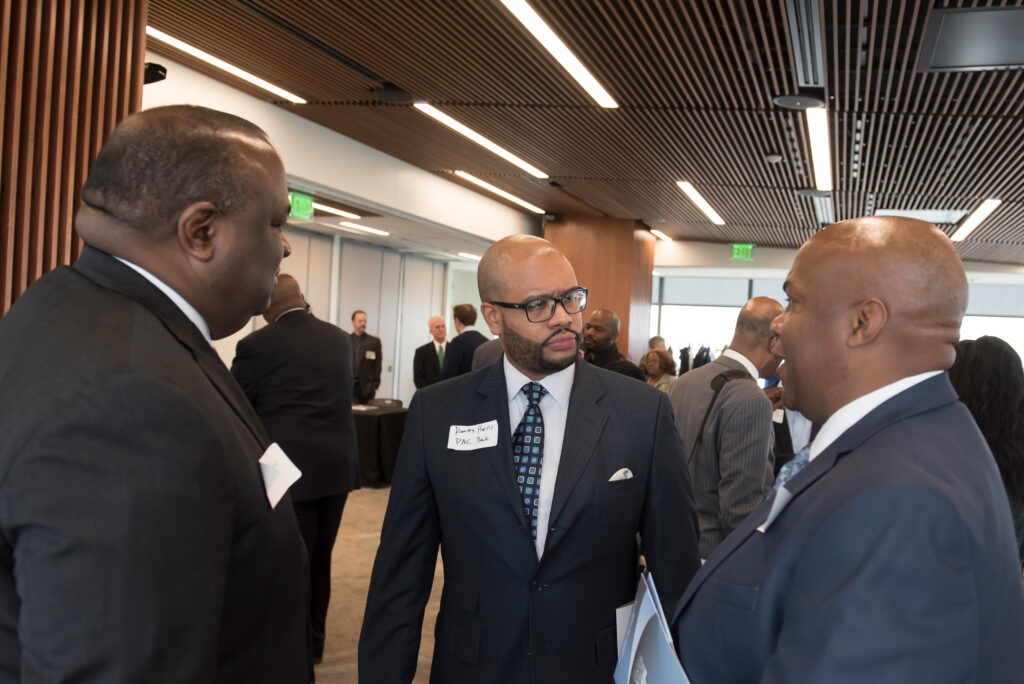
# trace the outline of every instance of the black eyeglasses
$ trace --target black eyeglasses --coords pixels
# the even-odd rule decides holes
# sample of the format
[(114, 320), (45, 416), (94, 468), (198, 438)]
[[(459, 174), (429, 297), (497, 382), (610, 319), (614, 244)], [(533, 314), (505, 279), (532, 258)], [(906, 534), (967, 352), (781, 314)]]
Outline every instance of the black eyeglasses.
[(490, 304), (505, 308), (520, 309), (524, 311), (528, 320), (535, 323), (545, 322), (555, 315), (556, 306), (560, 303), (567, 314), (573, 315), (582, 312), (586, 307), (588, 292), (587, 288), (579, 287), (573, 289), (558, 297), (543, 297), (529, 300), (522, 303), (515, 303), (491, 301)]

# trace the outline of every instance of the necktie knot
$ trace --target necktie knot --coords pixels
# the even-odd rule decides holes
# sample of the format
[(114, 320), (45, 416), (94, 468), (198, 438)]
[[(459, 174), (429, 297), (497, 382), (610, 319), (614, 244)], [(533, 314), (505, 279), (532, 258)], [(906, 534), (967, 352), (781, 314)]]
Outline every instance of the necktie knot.
[(522, 388), (521, 392), (526, 395), (530, 407), (531, 406), (538, 406), (542, 398), (547, 392), (545, 388), (539, 383), (535, 382), (526, 383)]

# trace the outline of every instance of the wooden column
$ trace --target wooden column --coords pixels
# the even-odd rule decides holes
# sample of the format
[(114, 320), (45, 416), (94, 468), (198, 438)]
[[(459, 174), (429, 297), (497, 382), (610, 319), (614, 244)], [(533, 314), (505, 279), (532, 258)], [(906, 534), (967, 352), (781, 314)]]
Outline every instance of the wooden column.
[(73, 218), (89, 165), (116, 123), (141, 106), (148, 0), (5, 0), (0, 9), (0, 229), (0, 316), (7, 312), (14, 300), (37, 278), (54, 267), (73, 263), (80, 250), (80, 242), (73, 232)]
[(584, 216), (565, 216), (559, 221), (545, 223), (545, 238), (555, 244), (567, 255), (575, 270), (579, 283), (589, 289), (588, 310), (610, 309), (620, 316), (622, 324), (618, 345), (621, 352), (637, 362), (647, 350), (647, 341), (649, 337), (654, 253), (654, 238), (638, 221)]

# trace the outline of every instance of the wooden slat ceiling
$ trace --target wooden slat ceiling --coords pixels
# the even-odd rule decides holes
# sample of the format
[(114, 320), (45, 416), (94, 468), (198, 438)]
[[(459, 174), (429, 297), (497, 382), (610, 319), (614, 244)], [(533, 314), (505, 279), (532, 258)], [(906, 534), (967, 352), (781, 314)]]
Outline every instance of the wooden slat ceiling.
[[(460, 168), (554, 213), (582, 213), (640, 219), (678, 239), (795, 247), (819, 228), (811, 200), (795, 192), (813, 185), (804, 115), (774, 106), (772, 97), (799, 91), (784, 0), (531, 0), (531, 4), (620, 104), (617, 110), (600, 109), (496, 0), (150, 0), (149, 24), (299, 95), (310, 103), (292, 106), (153, 40), (149, 48), (380, 150), (461, 183), (452, 173)], [(1024, 0), (827, 0), (821, 4), (826, 88), (823, 94), (829, 107), (835, 189), (832, 198), (836, 220), (870, 214), (876, 209), (972, 209), (989, 196), (1004, 203), (959, 249), (964, 259), (1024, 265), (1024, 72), (1017, 70), (942, 73), (917, 73), (927, 17), (934, 8), (1020, 7)], [(441, 109), (551, 175), (539, 181), (407, 106), (377, 102), (370, 90), (388, 81)], [(726, 220), (715, 227), (676, 189), (676, 180), (690, 180)], [(768, 154), (783, 155), (780, 163), (764, 161)]]

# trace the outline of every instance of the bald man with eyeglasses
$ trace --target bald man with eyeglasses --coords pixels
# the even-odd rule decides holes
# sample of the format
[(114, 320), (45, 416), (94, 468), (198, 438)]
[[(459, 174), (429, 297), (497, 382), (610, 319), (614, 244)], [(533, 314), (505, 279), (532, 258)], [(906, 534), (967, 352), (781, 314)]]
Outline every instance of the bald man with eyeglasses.
[(482, 313), (492, 333), (500, 337), (505, 359), (479, 371), (422, 389), (412, 400), (371, 581), (359, 650), (360, 681), (411, 682), (415, 674), (423, 613), (433, 580), (439, 546), (444, 565), (444, 586), (435, 636), (431, 683), (587, 684), (611, 681), (617, 657), (615, 609), (632, 600), (636, 590), (640, 544), (666, 606), (675, 602), (698, 567), (696, 515), (681, 444), (666, 395), (651, 387), (585, 362), (578, 355), (587, 290), (579, 285), (567, 258), (547, 241), (531, 236), (513, 236), (499, 241), (486, 252), (477, 271)]

